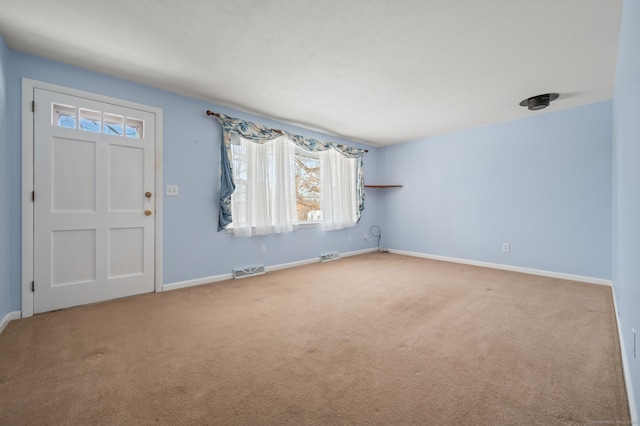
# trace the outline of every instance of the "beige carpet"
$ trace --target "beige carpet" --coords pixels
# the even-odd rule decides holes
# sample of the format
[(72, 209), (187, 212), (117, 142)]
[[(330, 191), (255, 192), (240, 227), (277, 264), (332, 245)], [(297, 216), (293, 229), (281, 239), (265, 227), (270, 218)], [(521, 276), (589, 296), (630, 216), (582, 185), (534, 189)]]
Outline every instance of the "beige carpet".
[(95, 425), (179, 424), (306, 425), (344, 424), (357, 425), (565, 425), (629, 421), (611, 293), (608, 287), (395, 255), (375, 253), (270, 273), (261, 276), (124, 299), (50, 313), (11, 322), (0, 336), (0, 425)]

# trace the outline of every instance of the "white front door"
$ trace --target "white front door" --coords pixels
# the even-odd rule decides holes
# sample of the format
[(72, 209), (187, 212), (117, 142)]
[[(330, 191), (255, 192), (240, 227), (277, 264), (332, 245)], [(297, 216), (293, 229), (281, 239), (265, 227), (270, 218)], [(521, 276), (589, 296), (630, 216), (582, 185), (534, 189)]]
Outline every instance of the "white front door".
[(155, 204), (155, 115), (144, 111), (56, 92), (35, 88), (34, 137), (34, 312), (41, 312), (155, 291), (154, 252)]

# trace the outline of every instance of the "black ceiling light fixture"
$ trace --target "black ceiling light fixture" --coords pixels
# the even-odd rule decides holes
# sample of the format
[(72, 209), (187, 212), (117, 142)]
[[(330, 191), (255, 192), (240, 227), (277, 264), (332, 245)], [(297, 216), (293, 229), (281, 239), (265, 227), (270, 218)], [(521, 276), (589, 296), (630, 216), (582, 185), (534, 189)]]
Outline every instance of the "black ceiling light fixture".
[(524, 100), (520, 102), (519, 106), (526, 106), (530, 110), (534, 111), (535, 110), (540, 110), (548, 107), (550, 102), (557, 99), (560, 95), (556, 93), (549, 93), (547, 94), (543, 94), (531, 97)]

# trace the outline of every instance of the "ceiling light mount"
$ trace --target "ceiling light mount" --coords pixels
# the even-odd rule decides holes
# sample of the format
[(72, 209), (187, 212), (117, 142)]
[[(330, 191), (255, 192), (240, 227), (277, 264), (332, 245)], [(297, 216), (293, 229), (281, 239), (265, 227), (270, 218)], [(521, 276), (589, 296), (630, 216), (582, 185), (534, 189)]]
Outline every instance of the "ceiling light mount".
[(546, 94), (543, 94), (531, 97), (524, 100), (520, 102), (519, 106), (526, 106), (530, 110), (534, 111), (535, 110), (540, 110), (548, 107), (550, 102), (557, 99), (560, 95), (557, 93), (550, 93)]

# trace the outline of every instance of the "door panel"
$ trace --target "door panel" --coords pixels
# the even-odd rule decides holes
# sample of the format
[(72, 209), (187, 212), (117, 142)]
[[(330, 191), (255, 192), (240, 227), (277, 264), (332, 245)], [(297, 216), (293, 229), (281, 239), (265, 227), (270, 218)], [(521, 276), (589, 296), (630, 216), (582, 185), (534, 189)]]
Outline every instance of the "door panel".
[(96, 281), (96, 234), (95, 229), (86, 229), (84, 230), (59, 230), (51, 232), (52, 258), (52, 281), (51, 286), (54, 287), (91, 282)]
[(128, 211), (133, 212), (140, 211), (144, 209), (145, 198), (140, 195), (145, 193), (143, 169), (144, 170), (144, 147), (136, 147), (113, 145), (109, 147), (110, 151), (109, 172), (109, 211), (114, 212), (124, 212)]
[[(36, 88), (33, 96), (37, 106), (34, 116), (34, 187), (36, 195), (34, 206), (34, 313), (154, 291), (155, 283), (154, 249), (155, 239), (155, 197), (146, 197), (144, 193), (153, 191), (155, 175), (155, 115), (148, 112)], [(144, 215), (147, 209), (152, 215)]]
[(145, 251), (144, 242), (144, 228), (141, 227), (137, 228), (114, 228), (109, 230), (109, 278), (114, 278), (128, 276), (140, 275), (144, 274), (144, 255)]
[(52, 208), (54, 212), (78, 212), (82, 211), (89, 212), (95, 212), (96, 208), (96, 144), (92, 141), (53, 137), (52, 143), (52, 168), (51, 172), (52, 186)]

